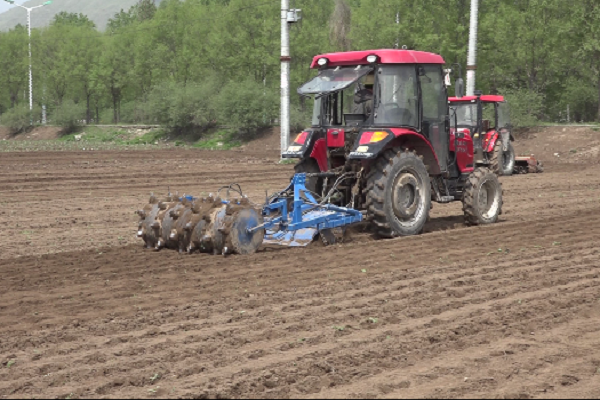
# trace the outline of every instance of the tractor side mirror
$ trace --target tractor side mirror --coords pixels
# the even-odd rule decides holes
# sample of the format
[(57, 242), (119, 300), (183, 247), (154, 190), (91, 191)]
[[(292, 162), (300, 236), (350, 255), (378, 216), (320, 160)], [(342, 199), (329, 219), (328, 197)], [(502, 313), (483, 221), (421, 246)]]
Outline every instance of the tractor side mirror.
[(464, 82), (462, 78), (458, 78), (455, 83), (455, 97), (460, 98), (462, 98), (464, 95)]

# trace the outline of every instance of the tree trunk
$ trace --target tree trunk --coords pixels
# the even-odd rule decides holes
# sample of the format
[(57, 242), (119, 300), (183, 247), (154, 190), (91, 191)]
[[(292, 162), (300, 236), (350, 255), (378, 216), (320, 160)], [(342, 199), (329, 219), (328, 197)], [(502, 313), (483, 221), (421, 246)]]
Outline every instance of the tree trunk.
[(118, 118), (117, 105), (117, 101), (115, 96), (113, 94), (113, 123), (116, 124), (118, 123)]
[(86, 123), (89, 125), (91, 122), (91, 109), (90, 104), (91, 94), (87, 93), (89, 94), (86, 94), (87, 107), (86, 116)]
[(113, 103), (113, 120), (114, 124), (118, 124), (120, 119), (120, 102), (121, 92), (120, 88), (115, 88), (114, 86), (111, 90), (111, 92)]
[(598, 102), (599, 100), (598, 107), (598, 120), (600, 123), (600, 51), (598, 52), (596, 52), (596, 57), (597, 65), (599, 65), (598, 72)]

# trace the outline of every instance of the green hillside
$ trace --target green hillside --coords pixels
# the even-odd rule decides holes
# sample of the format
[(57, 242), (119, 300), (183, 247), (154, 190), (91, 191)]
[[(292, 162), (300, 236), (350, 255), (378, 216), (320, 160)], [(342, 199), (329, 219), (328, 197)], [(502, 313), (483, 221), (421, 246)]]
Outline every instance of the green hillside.
[[(94, 21), (100, 30), (104, 29), (109, 18), (122, 9), (127, 10), (133, 5), (137, 3), (138, 0), (55, 0), (51, 5), (35, 11), (32, 14), (32, 27), (39, 27), (47, 26), (54, 16), (56, 14), (62, 11), (73, 13), (81, 13), (87, 16)], [(7, 12), (0, 14), (0, 31), (5, 31), (20, 23), (25, 25), (26, 21), (26, 11), (18, 7), (14, 7)], [(24, 3), (23, 6), (32, 7), (41, 4), (47, 0), (31, 0)], [(161, 1), (156, 1), (157, 4)]]

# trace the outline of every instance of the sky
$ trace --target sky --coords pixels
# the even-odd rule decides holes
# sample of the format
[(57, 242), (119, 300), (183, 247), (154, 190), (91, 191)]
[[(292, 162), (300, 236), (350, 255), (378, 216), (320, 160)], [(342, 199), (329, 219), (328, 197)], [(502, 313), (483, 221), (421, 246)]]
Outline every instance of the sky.
[[(14, 6), (8, 3), (3, 0), (0, 0), (0, 13), (2, 13), (13, 7), (15, 7)], [(20, 4), (26, 3), (24, 2), (27, 0), (16, 0), (15, 3)]]

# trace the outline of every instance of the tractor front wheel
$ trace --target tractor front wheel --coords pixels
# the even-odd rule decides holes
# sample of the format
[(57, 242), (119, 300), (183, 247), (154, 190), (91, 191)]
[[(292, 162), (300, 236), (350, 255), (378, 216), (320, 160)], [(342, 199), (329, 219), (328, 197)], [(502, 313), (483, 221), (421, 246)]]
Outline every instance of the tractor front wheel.
[(463, 198), (463, 208), (466, 225), (481, 225), (495, 223), (502, 212), (503, 199), (502, 196), (502, 187), (496, 174), (487, 168), (479, 167), (470, 175), (466, 182)]
[(377, 160), (372, 167), (367, 178), (367, 206), (368, 214), (376, 228), (378, 235), (382, 237), (391, 237), (415, 235), (421, 233), (428, 218), (429, 211), (431, 207), (431, 186), (428, 172), (421, 158), (416, 154), (407, 150), (394, 149), (385, 151)]

